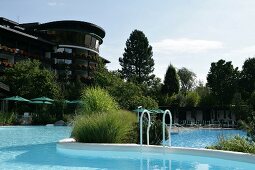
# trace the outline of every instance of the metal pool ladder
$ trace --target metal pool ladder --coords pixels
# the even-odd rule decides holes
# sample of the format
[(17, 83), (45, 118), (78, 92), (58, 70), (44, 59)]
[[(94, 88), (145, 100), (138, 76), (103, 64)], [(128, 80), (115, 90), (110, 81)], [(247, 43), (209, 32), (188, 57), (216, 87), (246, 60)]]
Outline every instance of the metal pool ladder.
[(170, 122), (169, 133), (169, 140), (168, 138), (169, 142), (169, 146), (171, 146), (171, 135), (172, 121), (172, 115), (170, 111), (169, 110), (165, 110), (164, 114), (163, 115), (163, 121), (162, 125), (163, 133), (163, 147), (165, 147), (165, 131), (166, 127), (165, 124), (165, 120), (166, 114), (168, 114), (170, 118)]
[(142, 113), (140, 117), (140, 144), (142, 147), (143, 141), (143, 117), (146, 112), (148, 116), (148, 120), (147, 133), (147, 145), (149, 145), (149, 132), (151, 124), (151, 120), (149, 111), (145, 109)]

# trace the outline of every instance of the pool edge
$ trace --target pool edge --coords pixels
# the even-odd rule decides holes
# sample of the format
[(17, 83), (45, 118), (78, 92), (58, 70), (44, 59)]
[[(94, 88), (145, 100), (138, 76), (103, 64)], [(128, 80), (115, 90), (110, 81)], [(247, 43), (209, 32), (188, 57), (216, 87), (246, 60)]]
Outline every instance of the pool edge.
[(77, 152), (78, 151), (111, 151), (115, 150), (119, 151), (149, 153), (160, 153), (171, 154), (169, 153), (176, 154), (183, 154), (195, 156), (201, 156), (210, 157), (229, 160), (242, 162), (255, 164), (255, 156), (254, 154), (239, 152), (228, 151), (199, 148), (177, 147), (173, 147), (152, 145), (146, 146), (148, 145), (143, 145), (143, 146), (136, 144), (119, 144), (97, 143), (81, 143), (72, 141), (64, 140), (60, 140), (62, 141), (57, 143), (57, 150), (61, 152), (61, 151), (65, 150)]

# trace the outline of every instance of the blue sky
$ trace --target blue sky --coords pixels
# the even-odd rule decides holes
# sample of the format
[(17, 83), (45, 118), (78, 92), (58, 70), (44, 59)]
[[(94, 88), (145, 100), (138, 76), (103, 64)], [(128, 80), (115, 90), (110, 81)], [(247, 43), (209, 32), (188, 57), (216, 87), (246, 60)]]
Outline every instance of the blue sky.
[(177, 68), (186, 67), (194, 72), (199, 80), (206, 81), (206, 76), (209, 70), (211, 62), (215, 62), (221, 59), (232, 61), (234, 66), (241, 68), (244, 60), (255, 55), (255, 0), (249, 0), (163, 0), (159, 1), (151, 0), (141, 0), (137, 1), (133, 0), (94, 0), (92, 1), (84, 0), (1, 0), (0, 11), (0, 16), (2, 16), (21, 23), (30, 22), (38, 22), (42, 23), (57, 20), (63, 20), (70, 19), (91, 22), (104, 28), (106, 32), (106, 36), (100, 50), (101, 55), (112, 62), (107, 66), (111, 71), (120, 68), (118, 58), (122, 56), (127, 38), (134, 29), (142, 30), (148, 38), (153, 48), (155, 64), (155, 74), (162, 79), (169, 64), (173, 64)]

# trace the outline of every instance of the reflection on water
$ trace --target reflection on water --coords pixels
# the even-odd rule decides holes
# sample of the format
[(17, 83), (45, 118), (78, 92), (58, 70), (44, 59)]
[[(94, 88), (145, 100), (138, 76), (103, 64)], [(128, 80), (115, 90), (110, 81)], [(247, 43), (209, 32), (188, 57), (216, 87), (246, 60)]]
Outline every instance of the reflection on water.
[[(66, 169), (68, 170), (91, 169), (130, 170), (130, 169), (134, 170), (169, 169), (173, 170), (177, 169), (184, 170), (188, 169), (203, 170), (209, 170), (244, 169), (255, 169), (254, 165), (210, 158), (190, 156), (186, 155), (168, 154), (169, 155), (155, 154), (151, 155), (138, 153), (128, 153), (127, 157), (123, 158), (119, 158), (122, 153), (116, 153), (114, 158), (110, 156), (104, 157), (107, 153), (103, 152), (96, 153), (94, 156), (92, 155), (77, 157), (57, 152), (56, 147), (56, 142), (61, 139), (66, 138), (70, 136), (71, 128), (69, 127), (50, 127), (41, 126), (37, 127), (4, 127), (0, 128), (0, 169), (38, 169), (53, 170)], [(216, 134), (215, 132), (203, 131), (193, 132), (193, 133), (173, 135), (172, 138), (172, 143), (176, 144), (175, 142), (179, 140), (179, 144), (184, 144), (186, 139), (186, 144), (193, 140), (193, 143), (197, 135), (201, 135), (210, 136), (210, 133), (214, 135)]]

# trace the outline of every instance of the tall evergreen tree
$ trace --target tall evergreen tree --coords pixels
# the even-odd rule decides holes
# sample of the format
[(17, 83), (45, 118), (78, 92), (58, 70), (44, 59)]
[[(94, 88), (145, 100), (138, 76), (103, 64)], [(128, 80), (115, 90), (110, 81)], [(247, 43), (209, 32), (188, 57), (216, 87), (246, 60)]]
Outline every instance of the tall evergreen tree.
[(165, 75), (164, 84), (163, 82), (162, 90), (161, 90), (163, 94), (167, 94), (167, 95), (171, 96), (175, 93), (177, 94), (179, 92), (180, 86), (179, 82), (179, 78), (177, 74), (176, 70), (173, 65), (170, 64), (168, 67), (168, 68)]
[(153, 56), (152, 47), (150, 46), (147, 38), (143, 32), (138, 30), (134, 30), (130, 35), (129, 39), (126, 42), (126, 46), (125, 51), (122, 59), (120, 56), (119, 61), (122, 68), (120, 71), (122, 77), (128, 81), (132, 81), (136, 83), (146, 83), (150, 80), (153, 75), (150, 74), (154, 71), (154, 61), (152, 57)]

